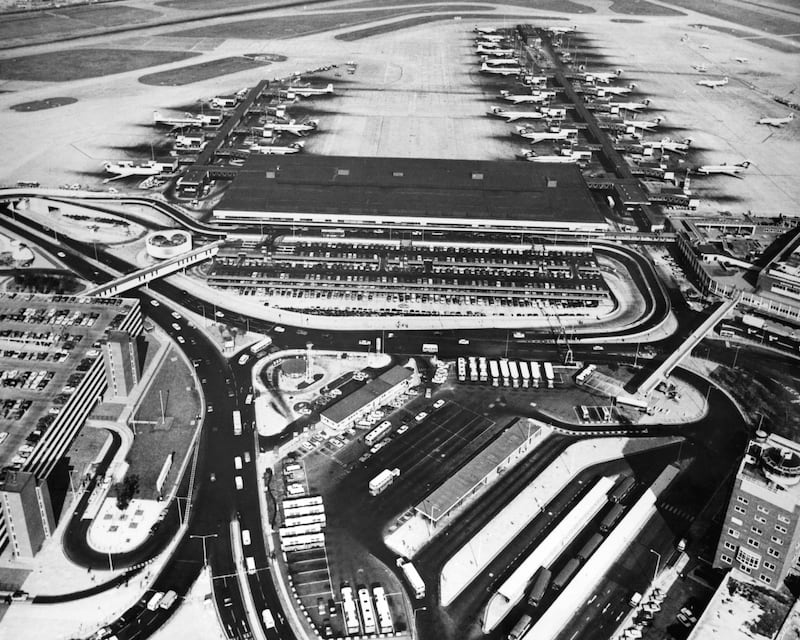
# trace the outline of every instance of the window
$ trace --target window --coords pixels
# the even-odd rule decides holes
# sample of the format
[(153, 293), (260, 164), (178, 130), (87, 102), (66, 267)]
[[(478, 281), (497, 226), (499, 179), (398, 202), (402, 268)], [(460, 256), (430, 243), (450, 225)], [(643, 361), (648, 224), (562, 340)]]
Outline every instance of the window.
[(771, 536), (771, 541), (779, 545), (783, 545), (783, 539), (775, 536)]
[(743, 564), (738, 568), (742, 571), (747, 574), (750, 574), (752, 570), (751, 569), (751, 568)]
[(769, 510), (763, 506), (762, 505), (758, 505), (757, 507), (757, 511), (766, 515), (767, 514), (769, 514)]
[(761, 516), (755, 516), (754, 519), (758, 522), (764, 524), (766, 524), (766, 519)]
[(778, 515), (777, 517), (778, 521), (779, 521), (785, 524), (789, 524), (790, 523), (790, 519), (787, 517), (782, 515)]
[(780, 551), (774, 549), (770, 547), (770, 548), (767, 549), (767, 553), (771, 556), (777, 558), (781, 557), (780, 556)]
[(764, 568), (768, 570), (773, 571), (776, 569), (776, 565), (770, 562), (766, 561), (763, 564)]
[(786, 528), (780, 525), (775, 525), (775, 530), (779, 532), (780, 533), (786, 534), (788, 531)]
[(751, 532), (757, 535), (761, 535), (763, 534), (763, 530), (757, 527), (752, 527), (751, 530)]
[(743, 525), (743, 521), (740, 519), (736, 517), (731, 517), (731, 522), (736, 525), (738, 526), (742, 526)]
[(725, 554), (721, 554), (720, 559), (721, 561), (727, 564), (731, 564), (732, 560), (732, 558)]
[(764, 574), (761, 574), (759, 578), (763, 583), (770, 584), (773, 580), (768, 576)]
[(740, 514), (745, 514), (746, 512), (746, 510), (738, 505), (734, 507), (734, 509), (735, 511)]
[(725, 541), (723, 547), (728, 550), (733, 551), (736, 549), (736, 546), (733, 544), (727, 541)]
[(737, 501), (741, 503), (746, 505), (748, 504), (748, 500), (742, 496), (737, 496)]
[(728, 528), (728, 534), (734, 538), (738, 539), (740, 536), (740, 532), (732, 528)]
[(747, 544), (755, 548), (759, 548), (760, 544), (761, 543), (757, 540), (752, 538), (748, 538), (747, 540)]

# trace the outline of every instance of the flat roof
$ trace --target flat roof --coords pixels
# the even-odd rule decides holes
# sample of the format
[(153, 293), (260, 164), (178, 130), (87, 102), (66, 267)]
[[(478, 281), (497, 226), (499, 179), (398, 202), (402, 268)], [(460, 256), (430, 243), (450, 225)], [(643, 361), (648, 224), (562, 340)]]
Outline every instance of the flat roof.
[(41, 418), (48, 416), (55, 418), (55, 408), (64, 405), (81, 384), (87, 370), (96, 359), (103, 357), (101, 345), (107, 331), (117, 326), (121, 316), (126, 316), (138, 301), (131, 299), (83, 297), (0, 292), (0, 433), (6, 433), (0, 446), (0, 469), (12, 463)]
[(377, 378), (369, 382), (354, 392), (344, 397), (336, 403), (320, 412), (323, 416), (335, 423), (341, 422), (385, 392), (411, 376), (412, 371), (402, 366), (396, 365)]
[(302, 213), (428, 217), (435, 218), (489, 218), (509, 220), (541, 220), (550, 222), (599, 224), (606, 222), (600, 213), (578, 168), (570, 164), (533, 163), (518, 161), (497, 161), (301, 155), (282, 156), (253, 154), (247, 159), (215, 210), (275, 213)]
[(526, 426), (520, 421), (516, 421), (496, 438), (421, 502), (414, 509), (435, 522), (444, 516), (455, 506), (504, 460), (530, 437), (539, 431), (540, 426)]

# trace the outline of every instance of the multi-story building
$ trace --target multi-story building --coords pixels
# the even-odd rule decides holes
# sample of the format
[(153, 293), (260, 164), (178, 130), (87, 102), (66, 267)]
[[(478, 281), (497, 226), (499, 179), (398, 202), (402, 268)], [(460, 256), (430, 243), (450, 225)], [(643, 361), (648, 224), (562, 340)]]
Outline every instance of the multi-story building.
[(759, 431), (755, 439), (751, 441), (738, 470), (714, 560), (714, 566), (720, 568), (737, 568), (761, 583), (777, 589), (797, 562), (800, 545), (800, 445), (787, 439)]
[(138, 353), (133, 343), (143, 330), (139, 300), (125, 299), (0, 293), (0, 463), (0, 549), (11, 543), (11, 552), (20, 558), (35, 555), (52, 532), (58, 518), (53, 512), (53, 504), (63, 504), (63, 496), (50, 496), (54, 486), (62, 486), (65, 465), (60, 464), (93, 408), (106, 397), (118, 399), (126, 395), (138, 379)]

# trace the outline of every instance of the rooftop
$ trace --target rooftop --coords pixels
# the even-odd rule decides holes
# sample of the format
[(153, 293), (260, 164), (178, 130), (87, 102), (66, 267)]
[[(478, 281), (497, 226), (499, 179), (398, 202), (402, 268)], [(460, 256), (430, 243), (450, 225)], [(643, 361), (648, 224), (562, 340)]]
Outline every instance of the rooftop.
[(218, 206), (217, 210), (292, 213), (331, 213), (448, 218), (475, 218), (488, 217), (507, 220), (542, 220), (550, 222), (603, 224), (604, 220), (597, 208), (578, 168), (568, 164), (542, 164), (513, 161), (497, 161), (459, 160), (296, 155), (276, 156), (253, 154), (245, 163)]
[(412, 375), (412, 371), (404, 367), (394, 366), (376, 379), (369, 382), (354, 392), (344, 397), (338, 402), (322, 411), (323, 416), (335, 423), (339, 423), (396, 385)]

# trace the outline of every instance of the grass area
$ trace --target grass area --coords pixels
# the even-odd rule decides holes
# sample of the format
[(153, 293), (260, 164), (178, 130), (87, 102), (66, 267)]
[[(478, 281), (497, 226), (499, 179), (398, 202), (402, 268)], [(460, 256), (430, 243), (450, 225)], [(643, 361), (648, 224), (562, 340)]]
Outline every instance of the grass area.
[[(436, 21), (451, 20), (457, 16), (461, 16), (462, 14), (450, 13), (452, 14), (446, 14), (419, 16), (404, 19), (393, 23), (378, 25), (340, 34), (334, 37), (339, 40), (350, 42), (377, 35), (379, 35)], [(497, 16), (493, 14), (468, 14), (470, 19), (493, 19)], [(512, 16), (505, 16), (511, 19), (517, 19)]]
[(257, 61), (239, 56), (235, 56), (163, 71), (145, 75), (139, 78), (140, 83), (159, 86), (182, 86), (197, 82), (269, 65), (268, 61)]
[(158, 428), (154, 425), (137, 424), (135, 437), (127, 460), (130, 466), (127, 475), (138, 475), (140, 480), (140, 491), (137, 497), (145, 499), (155, 498), (157, 477), (168, 454), (175, 452), (173, 467), (168, 476), (164, 486), (167, 492), (177, 477), (177, 473), (189, 448), (196, 426), (194, 419), (200, 410), (200, 399), (187, 364), (171, 350), (156, 375), (136, 415), (136, 421), (159, 421), (161, 415), (159, 391), (162, 392), (165, 405), (165, 415), (173, 419), (169, 429)]
[[(308, 14), (285, 16), (277, 16), (269, 18), (236, 21), (217, 25), (173, 32), (169, 35), (184, 37), (242, 38), (249, 39), (288, 39), (371, 22), (420, 12), (419, 8), (407, 8), (331, 13)], [(458, 10), (464, 7), (459, 6), (451, 8)]]
[(636, 15), (659, 16), (671, 16), (686, 15), (685, 13), (643, 0), (614, 0), (609, 7), (610, 11), (621, 14)]
[(161, 16), (159, 12), (116, 4), (111, 5), (99, 5), (57, 9), (44, 12), (34, 12), (4, 16), (0, 24), (0, 42), (40, 37), (54, 38), (91, 32), (99, 29), (145, 23)]
[(104, 76), (179, 61), (198, 55), (198, 53), (170, 51), (150, 51), (115, 49), (73, 49), (0, 60), (0, 78), (7, 80), (15, 80), (60, 82)]
[[(566, 13), (575, 13), (582, 14), (595, 13), (595, 8), (569, 0), (505, 0), (500, 4), (546, 11), (552, 11)], [(348, 5), (347, 8), (366, 7), (397, 6), (397, 0), (363, 0), (363, 1)], [(491, 9), (496, 9), (495, 5), (482, 7), (474, 4), (470, 7), (464, 7), (441, 5), (430, 9), (437, 11), (445, 10), (449, 11)], [(408, 4), (423, 5), (428, 3), (439, 4), (442, 0), (409, 0)], [(418, 7), (416, 11), (425, 11), (423, 7)], [(465, 19), (471, 19), (475, 16), (465, 16)], [(538, 16), (536, 20), (542, 20)]]
[(767, 37), (753, 37), (752, 33), (738, 29), (711, 25), (691, 25), (693, 26), (711, 30), (727, 34), (739, 38), (746, 38), (749, 42), (758, 44), (785, 53), (797, 53), (800, 44), (793, 44), (791, 40), (785, 39), (775, 39)]
[(266, 9), (278, 7), (288, 4), (287, 0), (227, 0), (222, 4), (217, 0), (163, 0), (153, 3), (157, 6), (169, 8), (196, 11), (217, 11), (224, 8), (251, 8), (262, 7)]
[(23, 112), (44, 110), (72, 104), (78, 101), (76, 98), (68, 97), (56, 97), (46, 99), (23, 103), (11, 106), (10, 109), (14, 111)]
[(800, 21), (796, 15), (787, 13), (784, 17), (778, 17), (770, 13), (763, 13), (755, 9), (747, 9), (740, 6), (723, 2), (710, 2), (706, 0), (670, 0), (670, 4), (727, 21), (731, 23), (740, 25), (778, 35), (797, 34), (800, 30)]

